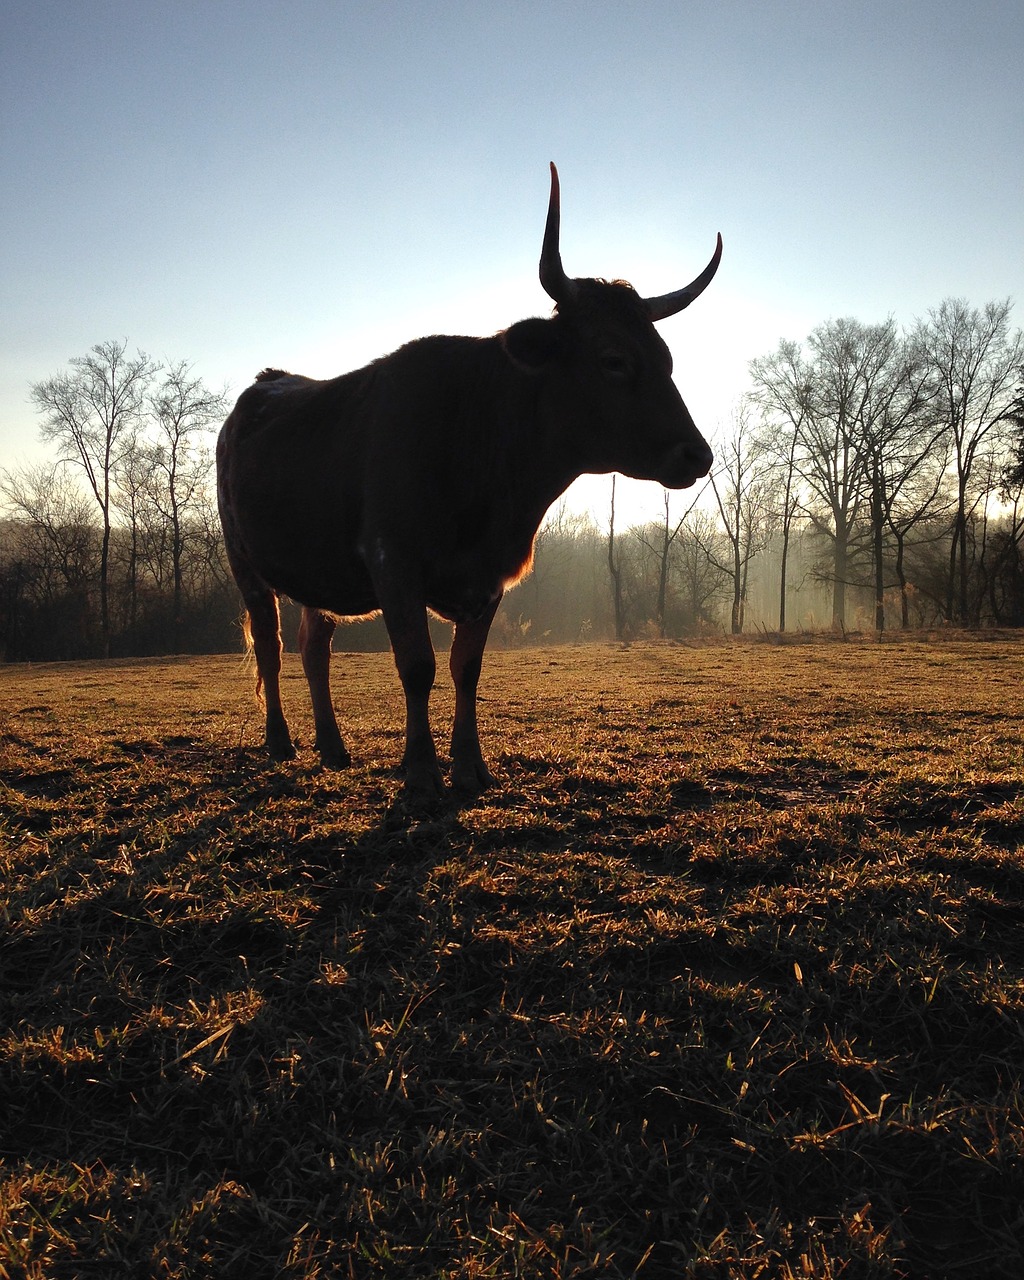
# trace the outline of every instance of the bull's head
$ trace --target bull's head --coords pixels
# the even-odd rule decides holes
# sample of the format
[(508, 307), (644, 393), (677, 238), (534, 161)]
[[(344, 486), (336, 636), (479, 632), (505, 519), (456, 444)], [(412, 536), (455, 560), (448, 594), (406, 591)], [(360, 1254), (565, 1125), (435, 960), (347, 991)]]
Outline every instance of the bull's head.
[(552, 162), (550, 197), (540, 265), (540, 284), (557, 305), (551, 320), (527, 320), (511, 327), (504, 336), (507, 349), (517, 363), (550, 376), (552, 396), (576, 450), (585, 461), (582, 470), (596, 472), (618, 471), (639, 479), (652, 479), (669, 488), (685, 488), (710, 471), (712, 452), (698, 430), (671, 378), (673, 358), (653, 324), (684, 309), (707, 287), (717, 271), (722, 251), (721, 235), (708, 267), (686, 287), (655, 298), (643, 298), (627, 282), (569, 278), (563, 270), (559, 248), (560, 201), (557, 170)]

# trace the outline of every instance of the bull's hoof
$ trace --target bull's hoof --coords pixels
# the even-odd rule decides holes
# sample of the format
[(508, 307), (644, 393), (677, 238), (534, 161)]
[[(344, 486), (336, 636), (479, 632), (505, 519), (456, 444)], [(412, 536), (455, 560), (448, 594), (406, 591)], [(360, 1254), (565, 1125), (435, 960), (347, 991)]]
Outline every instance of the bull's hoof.
[(266, 750), (271, 759), (278, 762), (286, 762), (296, 759), (297, 751), (290, 739), (272, 742), (268, 740), (266, 744)]
[(451, 767), (451, 783), (453, 788), (462, 793), (477, 794), (496, 784), (496, 780), (481, 757), (473, 759), (453, 759)]
[(436, 766), (432, 769), (424, 767), (411, 769), (407, 765), (404, 769), (404, 780), (400, 794), (401, 803), (408, 808), (415, 810), (433, 809), (445, 794), (445, 788), (440, 772)]
[(351, 758), (336, 725), (328, 729), (316, 732), (314, 739), (314, 748), (319, 755), (321, 765), (324, 769), (337, 770), (346, 768), (351, 765)]

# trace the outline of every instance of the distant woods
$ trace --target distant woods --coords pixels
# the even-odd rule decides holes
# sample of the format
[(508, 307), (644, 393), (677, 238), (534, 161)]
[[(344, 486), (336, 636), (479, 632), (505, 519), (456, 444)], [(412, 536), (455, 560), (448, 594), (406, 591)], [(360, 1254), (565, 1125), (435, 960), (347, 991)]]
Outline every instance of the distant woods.
[(70, 360), (68, 369), (32, 386), (31, 395), (42, 419), (41, 436), (53, 446), (53, 462), (0, 474), (4, 521), (0, 560), (0, 655), (11, 661), (195, 651), (226, 645), (225, 619), (238, 611), (223, 557), (212, 479), (212, 432), (227, 412), (226, 393), (210, 391), (184, 361), (161, 365), (140, 352), (130, 356), (125, 341), (96, 344), (87, 355)]
[[(891, 319), (874, 326), (843, 318), (818, 326), (803, 346), (783, 341), (772, 355), (752, 361), (749, 403), (759, 423), (744, 439), (760, 459), (761, 473), (786, 489), (787, 497), (774, 504), (776, 518), (792, 510), (789, 534), (806, 535), (817, 548), (811, 575), (829, 588), (831, 624), (840, 628), (867, 611), (874, 628), (944, 623), (966, 626), (1024, 624), (1021, 542), (1024, 532), (1021, 484), (1013, 464), (1020, 451), (1024, 340), (1010, 328), (1011, 302), (991, 303), (980, 310), (951, 298), (906, 332)], [(779, 577), (780, 611), (789, 582), (784, 571)]]
[[(841, 319), (823, 323), (801, 343), (787, 341), (750, 364), (750, 387), (715, 440), (715, 469), (703, 488), (652, 494), (650, 521), (626, 527), (610, 477), (604, 519), (594, 520), (556, 504), (538, 534), (533, 574), (505, 599), (492, 635), (505, 645), (607, 638), (678, 637), (712, 631), (1024, 625), (1024, 339), (1011, 325), (1009, 300), (975, 309), (961, 300), (947, 300), (911, 328)], [(227, 393), (209, 390), (186, 361), (160, 364), (122, 342), (106, 342), (30, 389), (53, 458), (34, 467), (0, 471), (0, 661), (226, 651), (239, 647), (239, 599), (224, 559), (215, 499), (212, 460), (214, 434), (229, 409)], [(385, 648), (387, 635), (378, 623), (340, 631), (336, 648)]]

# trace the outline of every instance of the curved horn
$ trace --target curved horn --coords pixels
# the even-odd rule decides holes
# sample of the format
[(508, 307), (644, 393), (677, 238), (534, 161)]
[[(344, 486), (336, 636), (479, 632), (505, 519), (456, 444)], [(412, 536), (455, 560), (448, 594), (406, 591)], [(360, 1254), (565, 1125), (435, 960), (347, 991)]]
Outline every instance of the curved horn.
[(574, 291), (574, 284), (566, 275), (562, 266), (559, 249), (560, 205), (560, 190), (557, 170), (555, 164), (550, 162), (551, 184), (548, 210), (539, 268), (540, 283), (547, 294), (557, 303), (570, 297)]
[(720, 263), (722, 252), (722, 236), (718, 233), (716, 249), (708, 265), (700, 275), (687, 286), (672, 293), (645, 300), (645, 305), (652, 321), (658, 321), (673, 315), (685, 308), (704, 290), (714, 277)]

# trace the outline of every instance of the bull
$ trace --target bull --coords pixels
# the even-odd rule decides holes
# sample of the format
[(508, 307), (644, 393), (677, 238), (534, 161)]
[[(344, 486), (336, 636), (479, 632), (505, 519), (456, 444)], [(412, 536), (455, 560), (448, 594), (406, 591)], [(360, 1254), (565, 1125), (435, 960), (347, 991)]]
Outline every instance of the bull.
[(323, 381), (268, 368), (242, 393), (220, 432), (217, 448), (218, 500), (228, 560), (247, 610), (247, 627), (266, 707), (266, 750), (277, 761), (296, 756), (280, 697), (281, 641), (279, 595), (302, 604), (299, 645), (314, 715), (315, 747), (325, 768), (345, 767), (350, 761), (333, 709), (329, 680), (331, 640), (338, 621), (383, 614), (406, 703), (406, 736), (402, 762), (407, 793), (432, 795), (444, 788), (427, 709), (437, 667), (428, 628), (428, 611), (455, 624), (449, 664), (456, 696), (450, 755), (451, 785), (472, 792), (493, 783), (478, 740), (476, 695), (488, 630), (504, 592), (529, 572), (537, 530), (548, 507), (580, 474), (616, 472), (685, 489), (709, 472), (713, 457), (672, 380), (672, 357), (653, 324), (687, 307), (709, 285), (721, 261), (721, 235), (708, 266), (686, 288), (645, 299), (625, 281), (567, 277), (559, 250), (560, 198), (554, 163), (539, 272), (541, 286), (556, 305), (550, 318), (527, 318), (490, 337), (434, 336), (420, 338), (356, 371)]

